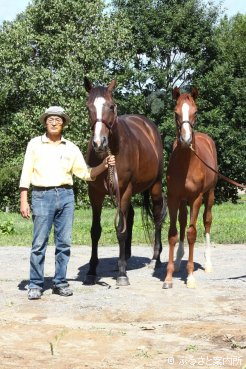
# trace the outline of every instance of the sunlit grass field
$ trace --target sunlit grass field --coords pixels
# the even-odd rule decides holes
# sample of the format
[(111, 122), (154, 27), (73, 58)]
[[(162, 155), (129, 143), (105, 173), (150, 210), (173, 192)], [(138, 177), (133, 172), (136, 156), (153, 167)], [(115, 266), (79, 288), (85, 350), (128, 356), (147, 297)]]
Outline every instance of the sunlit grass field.
[[(243, 195), (238, 204), (226, 203), (219, 205), (214, 205), (213, 210), (213, 222), (211, 232), (211, 239), (212, 243), (221, 244), (228, 244), (233, 243), (246, 244), (246, 195)], [(32, 239), (32, 221), (23, 219), (20, 214), (12, 213), (6, 213), (0, 212), (0, 246), (26, 246), (31, 245)], [(73, 231), (73, 245), (90, 245), (91, 209), (80, 209), (75, 211), (75, 217)], [(117, 242), (114, 226), (115, 209), (104, 208), (102, 215), (102, 233), (100, 241), (100, 245), (107, 246), (116, 244)], [(136, 208), (135, 213), (132, 243), (136, 245), (149, 243), (146, 240), (141, 218), (141, 209)], [(204, 233), (202, 220), (203, 206), (200, 211), (198, 222), (198, 228), (197, 243), (204, 243)], [(169, 218), (168, 215), (163, 226), (162, 239), (163, 245), (167, 244), (167, 235), (169, 224)], [(53, 234), (49, 243), (53, 245)]]

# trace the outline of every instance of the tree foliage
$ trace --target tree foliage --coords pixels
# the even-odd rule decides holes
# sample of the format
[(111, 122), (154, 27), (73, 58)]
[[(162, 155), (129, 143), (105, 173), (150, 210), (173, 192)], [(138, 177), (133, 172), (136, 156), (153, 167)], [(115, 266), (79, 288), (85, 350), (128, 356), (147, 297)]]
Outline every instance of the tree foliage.
[[(85, 104), (85, 91), (83, 85), (83, 79), (86, 74), (93, 80), (108, 80), (108, 72), (105, 66), (109, 55), (116, 60), (120, 54), (121, 60), (126, 59), (129, 48), (128, 30), (116, 20), (110, 20), (102, 0), (91, 1), (61, 0), (33, 0), (32, 4), (13, 23), (5, 22), (0, 33), (0, 111), (1, 141), (3, 150), (1, 157), (1, 170), (11, 179), (13, 168), (15, 168), (15, 189), (9, 187), (5, 176), (0, 179), (1, 196), (7, 196), (11, 204), (17, 204), (12, 195), (18, 191), (18, 183), (17, 178), (19, 178), (26, 145), (30, 138), (43, 132), (43, 128), (38, 122), (39, 115), (50, 105), (62, 105), (72, 117), (72, 124), (67, 128), (66, 137), (76, 143), (84, 153), (90, 134)], [(86, 191), (86, 184), (75, 180), (75, 191), (79, 201), (79, 196)], [(2, 208), (4, 205), (1, 197), (0, 201)]]
[[(219, 163), (219, 171), (228, 177), (233, 179), (241, 183), (245, 183), (246, 173), (246, 152), (245, 119), (246, 91), (245, 92), (246, 74), (245, 66), (246, 60), (246, 49), (245, 45), (246, 27), (246, 15), (238, 15), (230, 19), (224, 17), (221, 21), (216, 30), (216, 46), (218, 51), (216, 60), (212, 68), (203, 76), (196, 76), (195, 83), (200, 86), (200, 90), (201, 94), (200, 103), (201, 114), (200, 119), (200, 124), (201, 130), (207, 132), (214, 138), (217, 147)], [(219, 181), (217, 188), (217, 192), (216, 197), (222, 201), (230, 198), (235, 202), (237, 198), (237, 188), (223, 181)]]
[[(0, 186), (0, 208), (10, 204), (14, 208), (18, 203), (18, 183), (26, 145), (30, 138), (43, 132), (43, 128), (38, 122), (39, 115), (50, 105), (62, 105), (72, 117), (72, 124), (66, 129), (65, 136), (75, 142), (84, 153), (90, 134), (85, 103), (85, 92), (82, 80), (86, 74), (95, 83), (108, 83), (112, 78), (116, 78), (118, 87), (115, 93), (119, 113), (143, 113), (155, 121), (162, 133), (167, 161), (175, 134), (173, 114), (173, 104), (171, 92), (174, 86), (196, 85), (200, 91), (199, 104), (200, 110), (198, 129), (209, 133), (216, 141), (219, 156), (220, 170), (223, 174), (241, 182), (245, 181), (245, 136), (242, 131), (244, 127), (245, 85), (245, 43), (246, 23), (245, 16), (239, 15), (231, 19), (224, 18), (219, 22), (220, 9), (211, 3), (208, 7), (202, 0), (117, 0), (108, 1), (98, 0), (92, 1), (62, 0), (32, 0), (26, 11), (17, 16), (16, 21), (3, 23), (0, 32), (0, 126), (1, 153)], [(236, 188), (220, 182), (218, 188), (218, 200), (236, 199)], [(75, 188), (78, 203), (87, 201), (86, 184), (75, 179)]]

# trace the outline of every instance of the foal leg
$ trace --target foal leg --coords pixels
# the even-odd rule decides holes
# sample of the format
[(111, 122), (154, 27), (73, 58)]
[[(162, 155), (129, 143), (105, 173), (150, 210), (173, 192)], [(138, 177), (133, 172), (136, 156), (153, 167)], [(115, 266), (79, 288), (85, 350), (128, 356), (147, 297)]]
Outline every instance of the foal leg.
[(180, 268), (181, 261), (184, 255), (184, 245), (185, 231), (187, 223), (187, 209), (186, 202), (184, 201), (182, 201), (180, 205), (179, 212), (179, 216), (180, 232), (179, 245), (176, 254), (176, 259), (174, 264), (174, 268), (175, 272), (179, 272)]
[(172, 283), (172, 278), (174, 270), (174, 250), (178, 237), (178, 233), (176, 225), (177, 221), (177, 214), (179, 206), (179, 201), (174, 197), (168, 196), (168, 206), (170, 221), (170, 225), (168, 234), (169, 250), (169, 259), (167, 267), (167, 272), (165, 280), (163, 286), (164, 289), (167, 289), (172, 288), (173, 284)]
[(189, 246), (189, 255), (187, 265), (187, 271), (188, 275), (187, 280), (187, 287), (190, 288), (196, 288), (196, 283), (195, 279), (193, 275), (194, 267), (194, 245), (196, 240), (197, 232), (196, 226), (199, 210), (202, 203), (202, 195), (201, 195), (191, 204), (190, 215), (190, 224), (187, 233), (187, 238)]
[(212, 212), (211, 210), (214, 203), (214, 189), (213, 189), (209, 191), (204, 195), (204, 205), (205, 207), (203, 216), (203, 220), (205, 231), (206, 242), (205, 247), (205, 272), (210, 273), (213, 269), (211, 259), (211, 251), (210, 236), (210, 232), (212, 221)]
[[(91, 256), (89, 264), (89, 270), (87, 273), (85, 281), (84, 279), (84, 284), (89, 285), (95, 284), (96, 283), (97, 275), (96, 270), (98, 263), (98, 242), (100, 238), (102, 229), (101, 226), (101, 217), (102, 205), (104, 197), (105, 196), (103, 196), (99, 194), (95, 194), (94, 189), (90, 190), (90, 186), (89, 189), (89, 193), (92, 209), (92, 218), (91, 235), (92, 245)], [(94, 196), (98, 196), (96, 200), (95, 201)]]

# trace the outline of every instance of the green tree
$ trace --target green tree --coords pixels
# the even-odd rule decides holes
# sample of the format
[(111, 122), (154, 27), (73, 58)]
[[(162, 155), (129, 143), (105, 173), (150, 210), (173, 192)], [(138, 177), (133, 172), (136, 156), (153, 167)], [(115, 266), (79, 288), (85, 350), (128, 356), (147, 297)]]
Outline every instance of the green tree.
[[(201, 112), (199, 120), (199, 125), (200, 129), (210, 134), (215, 140), (218, 152), (219, 169), (222, 174), (241, 183), (245, 183), (246, 173), (246, 148), (245, 125), (245, 116), (246, 94), (245, 88), (246, 82), (246, 49), (245, 45), (246, 29), (246, 15), (239, 15), (229, 19), (225, 16), (221, 21), (216, 30), (216, 36), (215, 43), (218, 51), (217, 56), (212, 69), (203, 76), (197, 76), (195, 82), (200, 88), (200, 97), (199, 104)], [(230, 198), (235, 202), (237, 198), (237, 188), (222, 180), (218, 182), (216, 198), (222, 201)]]
[[(72, 117), (72, 124), (66, 129), (66, 137), (77, 143), (84, 153), (90, 134), (85, 102), (86, 95), (83, 84), (83, 79), (86, 74), (94, 83), (108, 83), (112, 78), (116, 78), (118, 87), (115, 93), (119, 114), (128, 113), (144, 113), (157, 123), (162, 134), (165, 147), (166, 163), (175, 137), (175, 129), (173, 112), (172, 90), (174, 86), (196, 85), (200, 93), (198, 102), (199, 108), (198, 129), (209, 133), (216, 141), (221, 172), (227, 176), (239, 181), (245, 181), (245, 136), (242, 131), (244, 127), (245, 85), (245, 16), (238, 16), (231, 19), (224, 18), (219, 24), (219, 9), (211, 1), (208, 6), (201, 0), (108, 0), (81, 1), (75, 0), (32, 0), (25, 12), (19, 15), (14, 22), (4, 22), (0, 31), (0, 136), (1, 143), (0, 172), (0, 209), (7, 205), (18, 206), (18, 183), (26, 144), (30, 138), (44, 131), (37, 118), (49, 105), (62, 105)], [(218, 198), (222, 200), (231, 198), (236, 199), (237, 189), (220, 182), (218, 189)], [(86, 201), (87, 187), (85, 183), (75, 180), (75, 188), (78, 199)]]
[[(25, 12), (18, 16), (14, 22), (4, 22), (0, 34), (0, 118), (1, 137), (5, 145), (0, 159), (1, 171), (6, 174), (0, 179), (1, 196), (0, 206), (3, 206), (3, 198), (8, 196), (14, 206), (19, 203), (15, 201), (18, 194), (18, 180), (26, 145), (30, 138), (43, 132), (43, 128), (38, 122), (38, 117), (49, 105), (62, 105), (72, 117), (72, 124), (67, 128), (66, 136), (78, 145), (85, 152), (90, 133), (87, 123), (88, 119), (85, 104), (85, 92), (83, 84), (83, 79), (86, 74), (94, 80), (109, 80), (109, 73), (105, 65), (109, 57), (114, 60), (127, 58), (130, 42), (127, 27), (122, 27), (118, 20), (110, 19), (103, 0), (88, 1), (66, 0), (33, 0)], [(78, 196), (82, 197), (86, 192), (86, 184), (75, 180), (75, 189)], [(13, 171), (15, 175), (13, 186), (5, 186), (13, 176)]]

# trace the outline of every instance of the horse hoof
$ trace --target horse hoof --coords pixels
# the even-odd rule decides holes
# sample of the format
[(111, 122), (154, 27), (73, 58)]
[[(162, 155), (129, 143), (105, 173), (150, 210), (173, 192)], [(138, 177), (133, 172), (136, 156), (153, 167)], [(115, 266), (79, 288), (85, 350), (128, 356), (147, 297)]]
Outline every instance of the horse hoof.
[(130, 283), (128, 277), (124, 276), (121, 276), (117, 278), (116, 285), (119, 286), (126, 286), (130, 285)]
[(163, 287), (161, 288), (166, 289), (171, 289), (173, 287), (173, 283), (171, 282), (164, 282), (163, 285)]
[(96, 283), (96, 279), (97, 279), (95, 275), (87, 275), (83, 283), (85, 285), (95, 285)]

